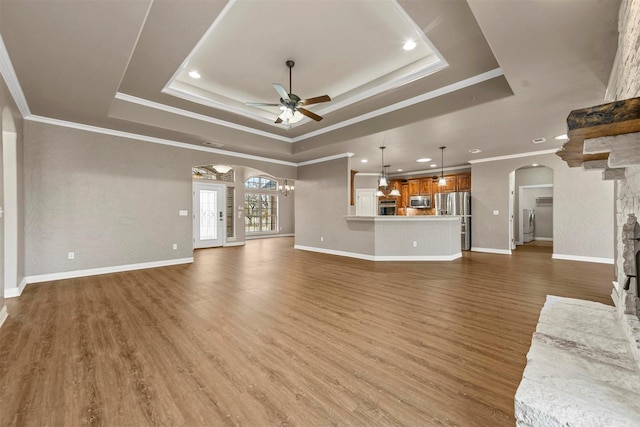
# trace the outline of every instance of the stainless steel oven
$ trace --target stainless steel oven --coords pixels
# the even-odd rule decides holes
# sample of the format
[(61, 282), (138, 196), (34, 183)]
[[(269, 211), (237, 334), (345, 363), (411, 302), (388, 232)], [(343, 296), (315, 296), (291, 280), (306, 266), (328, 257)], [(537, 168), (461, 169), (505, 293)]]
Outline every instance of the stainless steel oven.
[(379, 200), (379, 204), (378, 213), (380, 215), (396, 215), (396, 210), (397, 204), (396, 200)]

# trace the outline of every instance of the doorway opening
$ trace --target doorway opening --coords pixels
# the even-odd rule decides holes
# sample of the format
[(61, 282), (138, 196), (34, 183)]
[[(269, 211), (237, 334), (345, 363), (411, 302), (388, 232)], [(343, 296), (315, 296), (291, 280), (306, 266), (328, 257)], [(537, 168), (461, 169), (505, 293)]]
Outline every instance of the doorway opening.
[(529, 165), (517, 169), (512, 172), (511, 205), (511, 219), (510, 230), (512, 249), (516, 249), (520, 252), (548, 253), (550, 257), (553, 251), (553, 169), (539, 165)]

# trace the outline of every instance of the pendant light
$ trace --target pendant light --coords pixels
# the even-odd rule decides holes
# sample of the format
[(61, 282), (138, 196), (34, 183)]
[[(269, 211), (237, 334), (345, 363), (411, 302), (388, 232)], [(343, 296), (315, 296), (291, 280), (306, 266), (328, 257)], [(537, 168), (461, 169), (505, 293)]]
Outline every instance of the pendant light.
[(447, 146), (442, 146), (438, 148), (441, 150), (441, 174), (438, 182), (438, 186), (446, 186), (447, 184), (446, 180), (444, 177), (443, 169), (444, 167), (443, 160), (443, 156), (444, 150), (446, 147)]
[(382, 155), (382, 160), (381, 164), (382, 166), (381, 177), (379, 181), (379, 187), (387, 187), (388, 185), (388, 181), (385, 172), (385, 168), (389, 167), (385, 165), (384, 164), (384, 152), (385, 146), (380, 147)]
[[(378, 189), (376, 193), (376, 197), (386, 197), (385, 191), (387, 191), (389, 185), (388, 172), (390, 165), (384, 165), (384, 153), (385, 145), (380, 147), (382, 155), (382, 161), (381, 163), (382, 167), (381, 176), (378, 183)], [(400, 191), (395, 187), (387, 196), (401, 196)]]

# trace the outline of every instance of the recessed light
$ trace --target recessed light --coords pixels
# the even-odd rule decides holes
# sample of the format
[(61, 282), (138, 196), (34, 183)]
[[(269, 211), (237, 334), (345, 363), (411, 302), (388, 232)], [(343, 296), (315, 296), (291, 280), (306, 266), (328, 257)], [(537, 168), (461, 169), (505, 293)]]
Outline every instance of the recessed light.
[(416, 46), (416, 42), (413, 40), (408, 40), (404, 43), (403, 48), (404, 50), (409, 51), (413, 50)]
[(401, 172), (404, 170), (400, 168), (396, 170), (398, 171), (396, 172)]
[(540, 165), (535, 163), (531, 165), (534, 167), (538, 167)]
[(201, 78), (201, 76), (197, 71), (193, 70), (188, 73), (188, 75), (192, 78), (197, 79)]
[(563, 135), (558, 135), (553, 138), (556, 140), (566, 140), (568, 139), (568, 135), (566, 134), (561, 134)]
[(433, 167), (437, 167), (437, 164), (431, 164), (430, 167), (435, 168)]
[(363, 159), (362, 158), (361, 163), (366, 163), (369, 161), (367, 159)]
[(432, 160), (431, 158), (419, 158), (421, 159), (417, 159), (416, 162), (425, 163), (423, 162), (428, 162)]
[(546, 142), (546, 139), (543, 137), (539, 138), (536, 138), (531, 141), (535, 144), (543, 143)]
[(481, 150), (477, 148), (473, 148), (475, 149), (471, 149), (470, 148), (469, 153), (473, 154), (477, 154), (481, 152)]

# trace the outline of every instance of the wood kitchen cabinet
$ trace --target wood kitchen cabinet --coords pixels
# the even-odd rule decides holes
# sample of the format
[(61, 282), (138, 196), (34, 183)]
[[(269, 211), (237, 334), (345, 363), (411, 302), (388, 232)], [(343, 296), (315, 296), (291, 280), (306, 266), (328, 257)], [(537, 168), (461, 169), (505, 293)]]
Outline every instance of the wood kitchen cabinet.
[(403, 183), (401, 186), (401, 192), (400, 205), (397, 207), (401, 207), (403, 208), (409, 206), (409, 187), (408, 183)]
[(425, 179), (421, 179), (420, 182), (420, 195), (431, 195), (432, 191), (432, 178), (427, 178)]
[(438, 182), (434, 183), (433, 188), (433, 192), (436, 193), (442, 193), (455, 192), (456, 190), (457, 180), (455, 175), (451, 176), (445, 176), (446, 185), (444, 186), (440, 186)]
[(409, 196), (416, 196), (420, 195), (420, 181), (422, 180), (417, 179), (413, 179), (408, 181)]
[(471, 176), (469, 175), (457, 175), (457, 191), (470, 191), (471, 189)]

